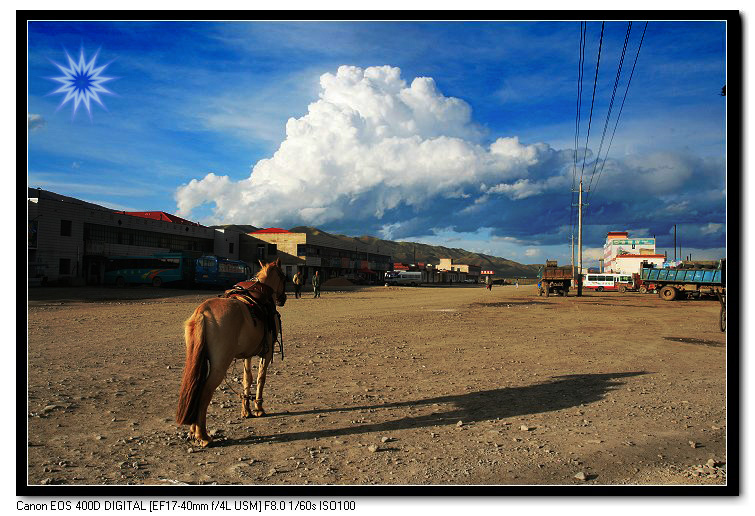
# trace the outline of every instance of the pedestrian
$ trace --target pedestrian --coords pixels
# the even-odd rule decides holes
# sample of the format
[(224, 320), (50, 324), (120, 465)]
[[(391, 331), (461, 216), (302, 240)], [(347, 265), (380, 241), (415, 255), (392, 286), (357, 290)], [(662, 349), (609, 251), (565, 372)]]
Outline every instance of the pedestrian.
[(293, 280), (295, 291), (295, 298), (301, 298), (301, 290), (303, 282), (302, 281), (302, 277), (301, 272), (297, 271), (293, 278)]
[(516, 287), (518, 290), (519, 283), (518, 285), (518, 281), (516, 281), (515, 285), (515, 289)]
[(319, 275), (319, 271), (316, 271), (314, 276), (313, 277), (312, 282), (314, 294), (314, 298), (319, 298), (320, 296), (321, 277)]
[(492, 281), (490, 275), (487, 275), (485, 280), (486, 288), (490, 291), (492, 291)]

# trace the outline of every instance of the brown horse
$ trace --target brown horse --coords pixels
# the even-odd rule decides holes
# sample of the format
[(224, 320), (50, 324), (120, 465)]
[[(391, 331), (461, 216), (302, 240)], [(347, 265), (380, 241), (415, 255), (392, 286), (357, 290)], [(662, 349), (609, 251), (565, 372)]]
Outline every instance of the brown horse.
[[(190, 425), (190, 437), (196, 439), (202, 447), (208, 446), (212, 440), (206, 429), (207, 410), (214, 392), (225, 376), (228, 368), (234, 359), (244, 359), (242, 417), (260, 417), (265, 415), (262, 405), (262, 394), (265, 382), (267, 369), (273, 354), (273, 341), (271, 332), (264, 321), (252, 317), (247, 305), (239, 299), (218, 297), (204, 301), (185, 322), (186, 360), (180, 389), (176, 423)], [(281, 307), (285, 302), (285, 277), (277, 260), (266, 265), (261, 263), (262, 269), (256, 276), (257, 289), (262, 295), (261, 303), (274, 303)], [(249, 403), (253, 356), (260, 356), (254, 412), (250, 412)]]

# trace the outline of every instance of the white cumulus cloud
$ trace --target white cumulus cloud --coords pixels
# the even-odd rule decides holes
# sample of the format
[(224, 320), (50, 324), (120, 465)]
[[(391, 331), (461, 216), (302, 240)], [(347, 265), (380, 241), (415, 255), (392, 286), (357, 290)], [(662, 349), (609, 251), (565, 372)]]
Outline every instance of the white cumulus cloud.
[[(212, 173), (181, 186), (175, 194), (180, 216), (190, 217), (192, 210), (204, 204), (214, 204), (213, 215), (207, 222), (247, 223), (258, 226), (307, 224), (318, 225), (341, 219), (382, 219), (389, 210), (404, 206), (419, 212), (436, 198), (466, 199), (483, 184), (497, 185), (492, 193), (507, 193), (514, 198), (526, 197), (555, 187), (554, 180), (515, 182), (527, 175), (527, 170), (553, 153), (546, 144), (524, 145), (516, 138), (500, 138), (487, 147), (481, 144), (481, 131), (472, 119), (470, 106), (461, 99), (443, 96), (431, 77), (418, 77), (407, 84), (398, 68), (387, 66), (363, 68), (341, 65), (335, 74), (326, 73), (321, 76), (319, 100), (310, 104), (306, 116), (289, 119), (286, 125), (286, 137), (272, 157), (261, 160), (253, 166), (250, 177), (240, 181)], [(386, 220), (385, 234), (392, 234), (391, 220)]]

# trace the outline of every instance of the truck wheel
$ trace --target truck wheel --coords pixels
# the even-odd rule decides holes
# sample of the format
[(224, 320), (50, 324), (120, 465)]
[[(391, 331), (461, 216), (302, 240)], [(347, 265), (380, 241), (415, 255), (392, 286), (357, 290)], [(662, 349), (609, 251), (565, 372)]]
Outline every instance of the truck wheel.
[(158, 288), (162, 286), (162, 279), (159, 277), (155, 277), (152, 281), (152, 286)]
[(625, 294), (627, 290), (626, 286), (622, 285), (619, 288), (619, 292), (623, 294), (624, 292)]
[(642, 294), (647, 294), (648, 292), (648, 291), (647, 287), (643, 285), (639, 287), (639, 293)]
[(596, 288), (597, 292), (603, 292), (604, 290), (605, 289), (601, 286), (600, 286)]
[(122, 277), (120, 276), (116, 278), (116, 282), (115, 283), (117, 287), (124, 287), (125, 285), (125, 279)]
[(725, 306), (721, 304), (720, 317), (720, 328), (721, 332), (725, 332), (726, 330), (726, 313)]
[(678, 291), (673, 287), (667, 285), (661, 289), (659, 294), (661, 298), (667, 301), (674, 301), (677, 297)]

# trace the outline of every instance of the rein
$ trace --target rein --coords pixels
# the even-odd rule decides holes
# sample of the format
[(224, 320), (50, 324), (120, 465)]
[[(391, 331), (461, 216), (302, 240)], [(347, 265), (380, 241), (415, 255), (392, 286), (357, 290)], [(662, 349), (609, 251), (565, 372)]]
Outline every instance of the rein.
[[(233, 289), (226, 291), (222, 297), (235, 298), (243, 302), (249, 306), (251, 311), (252, 306), (256, 305), (263, 310), (261, 301), (272, 308), (277, 319), (279, 331), (273, 326), (272, 332), (275, 334), (275, 342), (272, 343), (273, 349), (271, 356), (271, 361), (274, 354), (274, 343), (278, 342), (282, 361), (284, 360), (282, 327), (282, 323), (280, 314), (275, 307), (275, 302), (273, 296), (276, 294), (273, 288), (259, 281), (259, 278), (255, 277), (250, 281), (251, 285), (247, 287), (237, 284)], [(239, 393), (228, 383), (228, 371), (226, 371), (224, 382), (228, 389), (242, 400), (256, 400), (255, 396)], [(279, 275), (282, 282), (285, 286), (285, 275), (276, 266), (276, 271)], [(261, 293), (262, 299), (258, 300), (250, 295), (254, 291)], [(266, 336), (263, 336), (263, 354), (267, 353), (265, 344)], [(235, 368), (237, 359), (234, 359), (233, 369), (235, 374)], [(250, 386), (256, 383), (256, 380), (252, 379)], [(285, 303), (285, 291), (283, 297)]]

